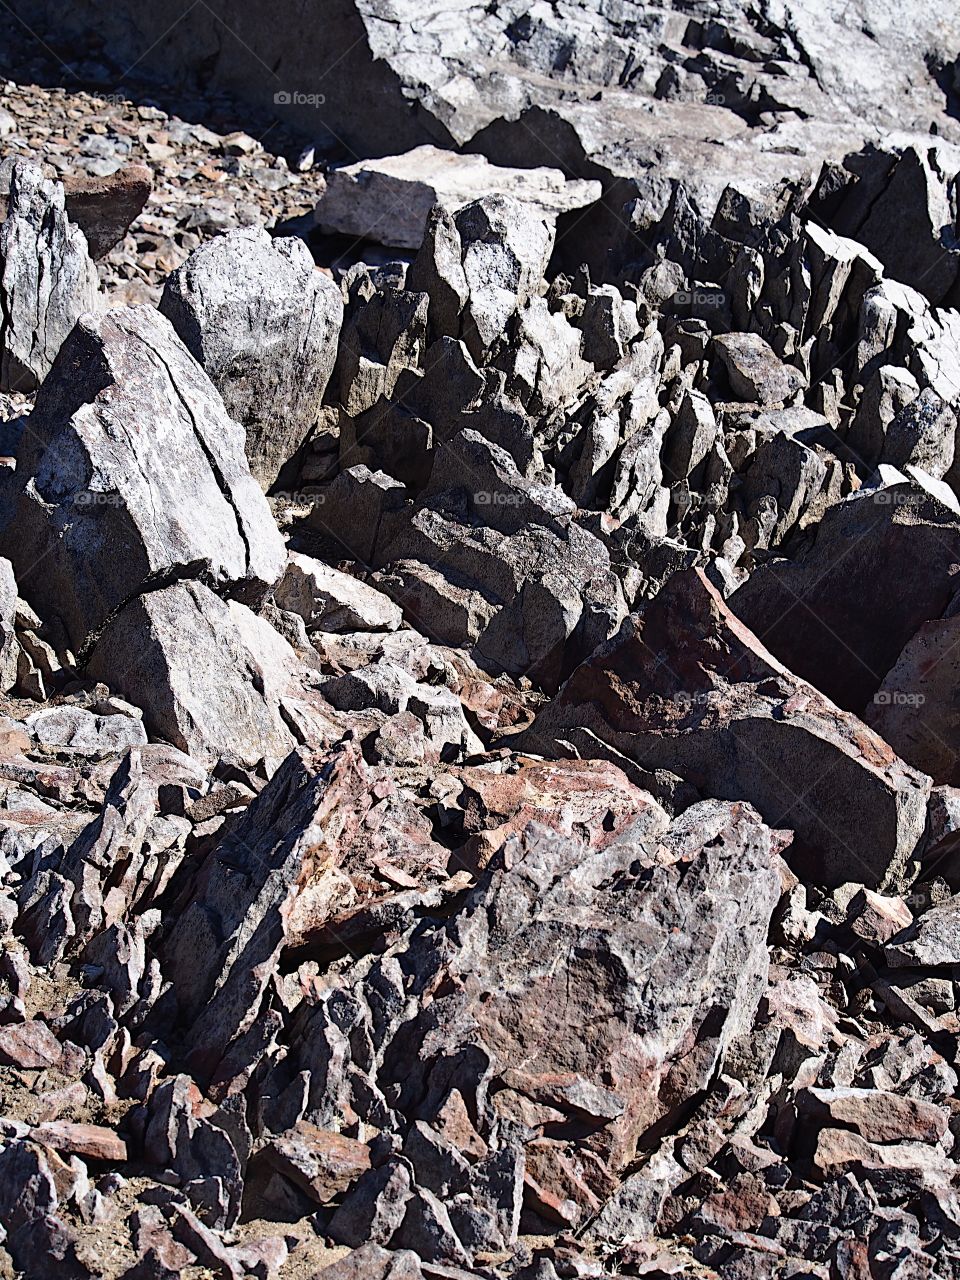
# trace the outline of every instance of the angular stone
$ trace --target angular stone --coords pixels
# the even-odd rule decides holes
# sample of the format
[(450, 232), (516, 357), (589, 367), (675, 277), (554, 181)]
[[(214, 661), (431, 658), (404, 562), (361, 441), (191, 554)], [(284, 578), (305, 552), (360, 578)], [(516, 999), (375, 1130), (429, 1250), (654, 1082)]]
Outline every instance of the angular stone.
[(268, 506), (246, 464), (241, 429), (226, 416), (220, 397), (164, 319), (148, 307), (116, 309), (77, 325), (37, 399), (26, 453), (17, 472), (20, 488), (12, 518), (0, 535), (11, 556), (22, 591), (46, 621), (61, 625), (74, 652), (83, 653), (111, 618), (138, 594), (183, 578), (201, 578), (212, 587), (257, 605), (283, 571), (284, 547)]
[(245, 429), (245, 449), (251, 472), (266, 489), (274, 483), (284, 464), (294, 456), (317, 421), (323, 395), (333, 369), (343, 314), (342, 296), (331, 278), (316, 270), (308, 246), (297, 237), (273, 238), (265, 230), (251, 226), (214, 238), (200, 247), (167, 280), (159, 307), (221, 394), (228, 414)]
[(107, 1161), (125, 1161), (127, 1157), (127, 1144), (112, 1129), (92, 1124), (55, 1120), (36, 1126), (31, 1132), (31, 1139), (57, 1151), (73, 1153), (88, 1159)]
[(794, 868), (822, 883), (837, 885), (853, 879), (875, 889), (899, 883), (923, 833), (930, 779), (903, 763), (871, 730), (788, 672), (736, 618), (701, 571), (692, 570), (672, 576), (660, 594), (575, 672), (555, 701), (542, 711), (521, 742), (537, 750), (551, 750), (570, 728), (584, 726), (647, 769), (666, 768), (692, 782), (703, 794), (750, 800), (773, 827), (789, 827), (797, 834), (788, 856)]
[(491, 164), (483, 155), (465, 155), (425, 145), (403, 154), (363, 160), (329, 170), (326, 188), (314, 212), (318, 226), (325, 232), (360, 236), (398, 247), (419, 249), (432, 207), (437, 204), (452, 214), (473, 200), (494, 195), (510, 196), (551, 218), (598, 201), (602, 190), (598, 182), (566, 180), (560, 169), (540, 168), (513, 169)]
[(90, 177), (78, 174), (65, 174), (62, 179), (68, 218), (84, 233), (92, 257), (99, 260), (120, 242), (142, 211), (151, 193), (153, 182), (151, 170), (144, 164), (135, 163), (123, 166), (106, 177)]
[(311, 557), (290, 551), (286, 570), (274, 590), (274, 598), (279, 606), (302, 617), (308, 631), (314, 630), (341, 632), (395, 630), (402, 625), (403, 615), (399, 607), (374, 588)]
[(943, 1138), (948, 1128), (949, 1114), (944, 1108), (923, 1099), (902, 1096), (888, 1091), (856, 1088), (805, 1088), (796, 1094), (796, 1106), (801, 1125), (814, 1124), (835, 1128), (850, 1128), (870, 1143), (913, 1141), (935, 1144)]
[(736, 398), (765, 405), (787, 402), (805, 383), (800, 371), (780, 361), (766, 341), (755, 333), (733, 333), (715, 336), (713, 346), (725, 368)]
[(263, 759), (275, 767), (295, 743), (281, 710), (287, 692), (292, 692), (300, 664), (293, 650), (267, 623), (236, 602), (226, 604), (201, 583), (189, 581), (141, 596), (121, 610), (104, 628), (86, 669), (140, 705), (149, 732), (206, 763), (228, 755), (252, 766)]
[(11, 172), (6, 218), (0, 229), (0, 289), (3, 317), (0, 327), (0, 390), (31, 392), (46, 378), (58, 353), (81, 314), (95, 310), (100, 290), (96, 269), (89, 256), (84, 235), (66, 216), (63, 187), (44, 178), (39, 166), (18, 159)]
[(294, 1128), (272, 1138), (263, 1149), (260, 1157), (296, 1185), (318, 1204), (325, 1205), (349, 1188), (370, 1166), (370, 1154), (367, 1145), (300, 1120)]

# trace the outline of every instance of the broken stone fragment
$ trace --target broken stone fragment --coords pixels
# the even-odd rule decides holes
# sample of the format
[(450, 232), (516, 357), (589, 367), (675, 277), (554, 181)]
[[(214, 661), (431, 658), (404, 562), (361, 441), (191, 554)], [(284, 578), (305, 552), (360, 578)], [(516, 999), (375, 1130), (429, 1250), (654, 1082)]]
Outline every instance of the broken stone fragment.
[(370, 1155), (367, 1145), (302, 1121), (292, 1129), (271, 1138), (258, 1157), (296, 1185), (318, 1204), (325, 1205), (338, 1195), (346, 1191), (370, 1166)]
[(91, 676), (102, 679), (139, 704), (150, 733), (169, 742), (198, 760), (210, 763), (225, 755), (252, 766), (263, 760), (273, 769), (296, 742), (288, 721), (296, 714), (319, 742), (333, 726), (329, 711), (301, 704), (300, 662), (293, 650), (268, 623), (237, 602), (226, 603), (201, 583), (188, 581), (137, 597), (111, 619), (100, 636), (86, 668)]
[(308, 631), (316, 630), (338, 632), (395, 630), (402, 625), (403, 616), (400, 608), (374, 588), (311, 557), (290, 551), (286, 570), (274, 590), (274, 599), (280, 607), (302, 617)]
[(84, 234), (92, 257), (98, 261), (120, 242), (142, 211), (151, 193), (153, 178), (150, 168), (145, 164), (135, 163), (123, 166), (108, 176), (92, 177), (76, 174), (64, 174), (63, 179), (67, 216)]
[(800, 371), (781, 362), (764, 339), (754, 333), (729, 333), (713, 338), (713, 346), (727, 373), (734, 395), (740, 399), (765, 405), (788, 402), (805, 383)]

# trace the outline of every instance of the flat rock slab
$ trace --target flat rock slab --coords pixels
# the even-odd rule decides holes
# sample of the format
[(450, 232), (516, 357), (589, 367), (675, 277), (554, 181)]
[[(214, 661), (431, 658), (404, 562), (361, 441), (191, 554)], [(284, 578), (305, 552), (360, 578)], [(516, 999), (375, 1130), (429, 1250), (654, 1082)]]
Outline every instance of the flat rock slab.
[(591, 180), (566, 180), (561, 170), (547, 167), (516, 169), (491, 164), (484, 156), (460, 154), (425, 145), (399, 155), (361, 161), (329, 172), (326, 191), (316, 207), (316, 221), (324, 232), (362, 236), (393, 247), (419, 248), (431, 209), (438, 202), (452, 214), (475, 199), (494, 194), (509, 195), (534, 206), (548, 217), (590, 205), (601, 198), (601, 183)]

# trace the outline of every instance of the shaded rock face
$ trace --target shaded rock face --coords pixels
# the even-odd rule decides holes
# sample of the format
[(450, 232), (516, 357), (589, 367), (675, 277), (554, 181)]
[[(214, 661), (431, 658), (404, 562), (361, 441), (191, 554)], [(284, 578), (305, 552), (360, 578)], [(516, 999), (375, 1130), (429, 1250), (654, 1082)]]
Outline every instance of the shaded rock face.
[(255, 605), (280, 576), (284, 559), (283, 544), (266, 502), (247, 466), (241, 430), (227, 415), (218, 394), (166, 321), (148, 308), (119, 309), (77, 325), (45, 385), (32, 415), (28, 446), (17, 473), (20, 489), (2, 537), (25, 594), (77, 654), (86, 652), (109, 620), (141, 593), (184, 577), (204, 580), (215, 589)]
[[(536, 749), (555, 748), (568, 732), (585, 728), (646, 767), (676, 771), (710, 794), (748, 797), (772, 825), (795, 829), (798, 844), (790, 858), (802, 873), (835, 885), (851, 879), (876, 887), (901, 883), (924, 829), (930, 778), (901, 761), (880, 737), (785, 669), (725, 606), (717, 591), (699, 570), (674, 575), (653, 602), (626, 622), (616, 637), (579, 668), (521, 741)], [(848, 808), (854, 790), (861, 800)]]
[(731, 608), (784, 664), (832, 697), (841, 706), (861, 713), (869, 703), (906, 644), (922, 624), (943, 614), (955, 592), (954, 567), (960, 555), (960, 516), (948, 496), (900, 476), (901, 482), (848, 500), (825, 513), (812, 547), (799, 560), (774, 562), (760, 568), (730, 599)]
[(304, 242), (294, 238), (272, 238), (260, 228), (249, 228), (217, 238), (198, 250), (167, 282), (159, 307), (221, 394), (227, 413), (245, 429), (245, 449), (251, 472), (264, 488), (269, 488), (316, 424), (323, 395), (333, 369), (343, 312), (341, 293), (330, 279), (316, 270)]
[[(710, 5), (655, 10), (632, 2), (615, 10), (575, 2), (519, 15), (478, 4), (463, 5), (455, 22), (441, 21), (437, 9), (399, 0), (386, 6), (367, 0), (337, 0), (319, 25), (284, 7), (268, 15), (253, 5), (191, 10), (186, 1), (160, 16), (133, 7), (107, 16), (88, 4), (68, 14), (52, 2), (22, 17), (102, 33), (108, 54), (125, 67), (137, 59), (174, 82), (190, 82), (198, 76), (262, 105), (264, 67), (275, 68), (277, 115), (314, 137), (325, 128), (356, 155), (386, 155), (427, 143), (481, 150), (497, 163), (562, 165), (579, 176), (613, 175), (631, 179), (653, 164), (698, 185), (711, 209), (726, 182), (747, 176), (757, 189), (810, 172), (824, 152), (852, 151), (872, 135), (866, 119), (883, 128), (956, 135), (937, 75), (955, 56), (956, 25), (930, 0), (912, 7), (909, 25), (890, 4), (858, 5), (854, 16), (840, 3), (790, 11), (776, 6), (762, 17), (738, 5), (718, 15)], [(223, 23), (238, 37), (222, 42)], [(772, 122), (777, 131), (773, 147), (767, 134)]]

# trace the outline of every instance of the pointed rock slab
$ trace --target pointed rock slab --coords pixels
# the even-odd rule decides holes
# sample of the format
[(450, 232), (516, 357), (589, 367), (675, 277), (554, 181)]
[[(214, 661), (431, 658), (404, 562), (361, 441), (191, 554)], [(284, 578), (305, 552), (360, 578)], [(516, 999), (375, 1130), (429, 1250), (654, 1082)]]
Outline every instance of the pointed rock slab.
[[(300, 661), (290, 646), (270, 625), (235, 600), (227, 603), (199, 582), (184, 582), (136, 598), (106, 626), (86, 667), (89, 676), (102, 680), (141, 707), (148, 730), (208, 765), (225, 755), (251, 767), (264, 760), (270, 769), (275, 768), (296, 743), (287, 723), (288, 697), (297, 698)], [(309, 736), (323, 742), (332, 726), (332, 717), (318, 712)]]
[(97, 270), (89, 256), (84, 234), (67, 218), (62, 184), (45, 179), (39, 167), (27, 161), (16, 161), (12, 171), (6, 217), (0, 230), (0, 301), (3, 305), (0, 326), (0, 389), (30, 393), (46, 378), (60, 349), (79, 317), (96, 307), (99, 293)]
[(123, 239), (128, 229), (142, 211), (151, 193), (153, 182), (151, 170), (145, 164), (133, 163), (122, 167), (114, 173), (104, 177), (94, 177), (78, 174), (64, 175), (63, 181), (68, 217), (84, 232), (92, 258), (99, 260)]
[(708, 1087), (732, 1040), (750, 1026), (767, 980), (767, 928), (780, 891), (774, 856), (774, 835), (749, 806), (708, 802), (695, 806), (662, 835), (626, 832), (599, 853), (536, 825), (509, 841), (447, 929), (423, 937), (400, 962), (418, 990), (433, 993), (387, 1048), (380, 1080), (397, 1093), (403, 1113), (435, 1114), (453, 1083), (469, 1089), (468, 1075), (457, 1067), (467, 1053), (486, 1056), (491, 1066), (467, 1103), (486, 1129), (492, 1118), (525, 1108), (555, 1122), (558, 1136), (571, 1124), (580, 1135), (571, 1147), (592, 1182), (609, 1181), (635, 1157), (639, 1138), (653, 1126), (680, 1115), (687, 1099)]
[(284, 464), (294, 456), (317, 421), (321, 401), (334, 366), (343, 315), (343, 298), (334, 280), (317, 270), (307, 244), (295, 237), (272, 238), (263, 227), (246, 227), (208, 241), (168, 278), (159, 307), (220, 392), (229, 415), (245, 429), (245, 448), (251, 471), (265, 488), (273, 484)]
[(0, 534), (16, 572), (20, 589), (44, 620), (60, 625), (71, 650), (82, 654), (112, 616), (142, 592), (184, 578), (201, 578), (215, 590), (256, 605), (280, 576), (285, 563), (284, 546), (267, 502), (247, 467), (242, 429), (227, 416), (220, 396), (164, 318), (148, 307), (114, 308), (99, 318), (85, 317), (72, 332), (39, 395), (24, 456), (18, 462), (19, 489), (12, 518)]
[(209, 1079), (232, 1041), (250, 1028), (258, 1018), (262, 996), (275, 970), (282, 948), (298, 941), (305, 928), (319, 924), (353, 900), (352, 882), (337, 867), (346, 846), (345, 835), (373, 802), (363, 763), (355, 745), (348, 740), (326, 756), (294, 751), (234, 829), (210, 855), (198, 878), (201, 890), (178, 917), (163, 945), (163, 973), (171, 980), (183, 1021), (190, 1023), (191, 1064), (198, 1079)]
[(519, 741), (523, 746), (549, 754), (571, 728), (583, 726), (647, 769), (666, 768), (680, 775), (706, 795), (750, 800), (772, 826), (791, 828), (797, 837), (787, 856), (797, 873), (831, 886), (854, 880), (871, 888), (897, 887), (923, 833), (931, 779), (904, 763), (873, 731), (788, 671), (734, 615), (701, 570), (677, 573), (643, 611), (630, 617), (617, 635), (582, 665)]
[(863, 491), (826, 511), (812, 546), (802, 559), (773, 561), (759, 567), (729, 599), (730, 608), (789, 669), (818, 688), (840, 706), (861, 714), (902, 651), (923, 623), (941, 616), (958, 588), (954, 568), (960, 561), (960, 514), (950, 492), (916, 470), (910, 478), (891, 469), (882, 487)]

